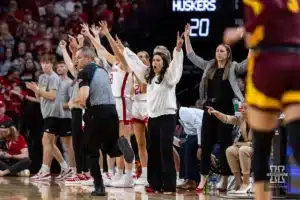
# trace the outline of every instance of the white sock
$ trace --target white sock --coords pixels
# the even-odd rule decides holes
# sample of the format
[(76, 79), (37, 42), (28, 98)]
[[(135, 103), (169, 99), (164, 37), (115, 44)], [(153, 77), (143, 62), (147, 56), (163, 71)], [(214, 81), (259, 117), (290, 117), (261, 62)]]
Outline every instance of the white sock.
[(179, 179), (179, 172), (176, 172), (177, 179)]
[(42, 164), (41, 171), (44, 172), (50, 172), (50, 167), (48, 165)]
[(62, 161), (64, 162), (60, 163), (61, 168), (64, 169), (68, 169), (68, 163), (67, 165), (66, 161)]
[(114, 173), (114, 169), (109, 169), (108, 172), (109, 175), (113, 175)]
[(103, 170), (103, 169), (100, 169), (101, 173), (102, 175), (104, 171)]
[(121, 169), (117, 168), (117, 173), (122, 175), (123, 173), (123, 169)]
[(141, 177), (146, 178), (147, 178), (147, 167), (143, 167), (142, 170), (142, 172)]
[(127, 177), (132, 177), (132, 170), (129, 170), (125, 169), (126, 178)]

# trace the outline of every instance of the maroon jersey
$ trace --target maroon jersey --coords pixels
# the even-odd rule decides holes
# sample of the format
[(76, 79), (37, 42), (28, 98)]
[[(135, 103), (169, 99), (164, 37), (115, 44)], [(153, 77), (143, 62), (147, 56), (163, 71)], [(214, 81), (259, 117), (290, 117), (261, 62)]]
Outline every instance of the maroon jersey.
[(300, 0), (243, 0), (245, 7), (245, 28), (247, 32), (251, 33), (250, 40), (250, 47), (253, 48), (259, 46), (291, 45), (300, 45)]

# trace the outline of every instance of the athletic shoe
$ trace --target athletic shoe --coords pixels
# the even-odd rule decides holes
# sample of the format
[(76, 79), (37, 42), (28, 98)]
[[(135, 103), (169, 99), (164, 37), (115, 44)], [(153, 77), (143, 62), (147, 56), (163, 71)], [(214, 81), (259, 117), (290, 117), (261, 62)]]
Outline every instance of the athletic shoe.
[(134, 184), (137, 185), (147, 185), (148, 183), (147, 178), (143, 177), (141, 177), (139, 178), (135, 180), (134, 179)]
[(26, 170), (21, 171), (17, 173), (17, 176), (24, 177), (29, 177), (30, 176), (30, 172), (27, 168)]
[(46, 180), (50, 180), (51, 178), (50, 172), (44, 172), (40, 170), (38, 173), (30, 178), (31, 181), (39, 181)]
[(109, 179), (106, 179), (106, 181), (104, 183), (105, 186), (108, 187), (112, 187), (112, 182), (115, 182), (121, 179), (123, 175), (124, 174), (119, 173), (115, 173), (115, 175)]
[(84, 180), (81, 181), (81, 184), (85, 186), (93, 186), (94, 185), (94, 181), (92, 177), (85, 174), (82, 174), (82, 177), (84, 177)]
[(65, 184), (66, 185), (77, 185), (82, 183), (82, 181), (86, 181), (87, 179), (85, 175), (81, 174), (74, 174), (76, 173), (72, 174), (72, 176), (68, 177), (67, 179), (66, 177)]
[(124, 175), (123, 175), (121, 179), (117, 180), (111, 182), (111, 186), (113, 187), (120, 188), (132, 188), (134, 185), (132, 176)]
[(60, 181), (65, 179), (72, 175), (73, 174), (73, 170), (69, 168), (67, 169), (61, 169), (61, 171), (59, 175), (55, 178), (56, 181)]

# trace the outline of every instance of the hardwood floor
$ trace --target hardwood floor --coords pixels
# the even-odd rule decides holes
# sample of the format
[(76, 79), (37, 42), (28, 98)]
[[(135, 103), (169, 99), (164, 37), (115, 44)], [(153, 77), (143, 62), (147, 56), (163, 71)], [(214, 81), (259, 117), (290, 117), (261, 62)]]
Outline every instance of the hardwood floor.
[[(19, 177), (0, 177), (0, 200), (37, 200), (41, 199), (46, 200), (85, 200), (89, 199), (126, 200), (158, 200), (162, 199), (166, 200), (170, 199), (181, 200), (211, 200), (224, 199), (224, 198), (213, 196), (208, 196), (200, 195), (194, 192), (189, 192), (179, 193), (179, 192), (175, 195), (171, 196), (159, 194), (147, 194), (142, 186), (137, 186), (132, 189), (125, 189), (107, 188), (108, 195), (105, 197), (91, 197), (90, 193), (93, 189), (93, 187), (85, 186), (66, 186), (62, 183), (52, 181), (36, 182), (30, 182), (29, 178)], [(225, 198), (228, 199), (242, 199), (240, 198)]]

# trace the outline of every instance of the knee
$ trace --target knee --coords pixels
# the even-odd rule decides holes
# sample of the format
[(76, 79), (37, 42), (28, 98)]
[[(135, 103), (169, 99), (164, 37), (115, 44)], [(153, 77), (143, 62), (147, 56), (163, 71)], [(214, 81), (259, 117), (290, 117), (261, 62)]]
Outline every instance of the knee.
[(53, 145), (54, 141), (48, 134), (44, 134), (42, 139), (42, 143), (44, 147), (49, 147)]
[(227, 148), (226, 151), (226, 157), (229, 157), (234, 155), (236, 148), (237, 147), (231, 146)]
[(25, 162), (28, 167), (32, 162), (30, 158), (24, 158), (23, 160), (24, 164)]

